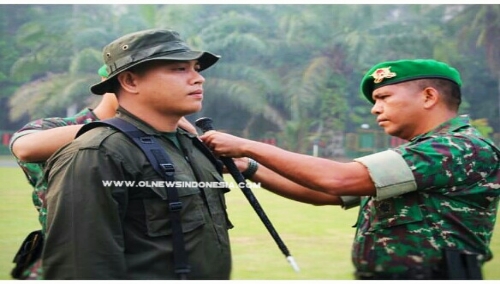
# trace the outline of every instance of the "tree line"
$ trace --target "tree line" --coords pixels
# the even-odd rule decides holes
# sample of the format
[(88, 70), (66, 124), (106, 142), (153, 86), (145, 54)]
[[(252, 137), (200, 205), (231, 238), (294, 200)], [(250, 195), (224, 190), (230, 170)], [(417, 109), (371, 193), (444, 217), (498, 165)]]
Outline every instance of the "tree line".
[(409, 58), (432, 58), (449, 63), (460, 71), (464, 82), (462, 111), (478, 121), (487, 132), (500, 132), (500, 48), (496, 42), (500, 35), (500, 5), (385, 5), (381, 4), (277, 5), (217, 5), (213, 4), (165, 5), (20, 5), (0, 5), (0, 51), (2, 62), (0, 68), (0, 130), (15, 130), (34, 118), (66, 115), (95, 104), (98, 98), (90, 93), (89, 86), (100, 80), (96, 72), (103, 63), (101, 50), (107, 43), (124, 34), (144, 29), (161, 27), (175, 29), (194, 48), (208, 50), (222, 56), (218, 64), (203, 73), (206, 79), (203, 111), (187, 118), (192, 121), (201, 116), (211, 116), (217, 128), (254, 139), (276, 138), (284, 148), (303, 152), (312, 141), (328, 140), (339, 133), (356, 131), (361, 125), (377, 128), (370, 111), (371, 106), (361, 96), (359, 84), (364, 73), (373, 65), (381, 61)]

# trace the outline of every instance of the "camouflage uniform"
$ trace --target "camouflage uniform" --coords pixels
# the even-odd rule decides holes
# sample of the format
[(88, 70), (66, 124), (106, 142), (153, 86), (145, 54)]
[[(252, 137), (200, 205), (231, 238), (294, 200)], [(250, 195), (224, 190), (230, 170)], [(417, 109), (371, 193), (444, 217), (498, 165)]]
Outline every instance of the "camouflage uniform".
[[(375, 197), (361, 197), (360, 211), (352, 254), (353, 263), (359, 272), (403, 273), (410, 268), (420, 266), (440, 269), (442, 265), (442, 248), (453, 248), (464, 252), (479, 254), (481, 263), (490, 260), (492, 256), (489, 246), (496, 219), (500, 190), (500, 151), (488, 140), (484, 138), (470, 125), (468, 117), (462, 116), (449, 120), (432, 131), (418, 136), (405, 144), (390, 150), (356, 159), (367, 167), (378, 191)], [(352, 204), (353, 199), (343, 198), (346, 202)]]
[[(59, 150), (47, 162), (48, 191), (47, 196), (48, 215), (46, 240), (42, 258), (44, 278), (49, 279), (177, 279), (174, 269), (171, 222), (168, 210), (167, 187), (140, 186), (140, 182), (163, 181), (137, 146), (122, 133), (112, 128), (98, 127), (87, 132)], [(231, 259), (228, 229), (232, 227), (227, 217), (224, 195), (228, 188), (178, 187), (179, 198), (183, 205), (180, 214), (188, 262), (191, 267), (190, 279), (229, 279), (231, 268)], [(175, 141), (167, 134), (157, 131), (120, 107), (117, 116), (123, 118), (148, 134), (156, 136), (162, 148), (166, 150), (174, 165), (176, 181), (191, 182), (224, 182), (215, 165), (193, 144), (197, 136), (178, 129)], [(124, 185), (104, 186), (103, 181), (125, 181), (134, 182), (136, 186)]]
[[(24, 126), (14, 134), (10, 142), (11, 153), (12, 151), (12, 145), (16, 139), (25, 135), (40, 131), (46, 130), (59, 127), (71, 125), (85, 124), (99, 120), (89, 108), (85, 108), (73, 117), (59, 118), (57, 117), (40, 119), (30, 122)], [(46, 216), (46, 208), (43, 206), (45, 202), (45, 195), (47, 187), (47, 183), (43, 178), (45, 162), (35, 163), (29, 163), (21, 161), (16, 157), (17, 162), (25, 174), (28, 181), (34, 189), (32, 196), (33, 203), (36, 209), (39, 213), (39, 221), (42, 227), (42, 232), (45, 232)], [(42, 279), (41, 268), (41, 262), (37, 261), (30, 270), (26, 271), (25, 276), (28, 279)]]

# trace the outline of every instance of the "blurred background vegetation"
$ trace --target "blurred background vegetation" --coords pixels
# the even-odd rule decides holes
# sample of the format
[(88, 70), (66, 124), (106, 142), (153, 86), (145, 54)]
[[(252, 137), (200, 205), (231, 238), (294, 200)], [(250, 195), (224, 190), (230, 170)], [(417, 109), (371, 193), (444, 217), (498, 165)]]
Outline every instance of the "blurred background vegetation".
[[(464, 82), (462, 114), (469, 114), (479, 129), (500, 145), (500, 5), (476, 5), (472, 4), (434, 5), (341, 4), (229, 5), (202, 4), (176, 5), (66, 5), (2, 4), (0, 11), (0, 154), (10, 155), (7, 148), (10, 135), (29, 121), (43, 117), (72, 115), (86, 106), (94, 106), (99, 98), (90, 93), (89, 86), (99, 81), (97, 70), (103, 63), (101, 52), (106, 44), (123, 34), (149, 28), (173, 28), (194, 48), (208, 50), (223, 56), (218, 64), (202, 73), (206, 78), (204, 107), (201, 112), (187, 118), (192, 121), (201, 116), (213, 117), (215, 127), (234, 134), (275, 144), (289, 150), (329, 157), (362, 155), (402, 143), (399, 139), (389, 137), (378, 128), (369, 112), (371, 106), (360, 95), (359, 84), (363, 74), (373, 65), (381, 61), (409, 58), (432, 58), (449, 63), (460, 71)], [(282, 198), (273, 199), (264, 191), (257, 191), (266, 210), (305, 272), (297, 277), (274, 247), (273, 243), (239, 192), (233, 192), (229, 210), (236, 226), (232, 232), (235, 254), (234, 279), (352, 279), (349, 253), (353, 232), (351, 226), (356, 212), (330, 207), (307, 207)], [(0, 279), (10, 279), (8, 273), (12, 267), (12, 257), (26, 233), (37, 227), (34, 208), (28, 205), (30, 190), (19, 168), (0, 169), (0, 195), (6, 206), (1, 207)], [(497, 256), (485, 266), (485, 279), (500, 279), (499, 261)], [(500, 250), (500, 238), (495, 234), (491, 245), (496, 256)], [(323, 216), (335, 216), (330, 221)]]
[(372, 65), (382, 61), (406, 58), (432, 58), (449, 63), (460, 71), (464, 82), (462, 113), (470, 115), (484, 133), (499, 142), (500, 126), (500, 5), (442, 4), (438, 5), (418, 4), (395, 5), (381, 4), (296, 4), (249, 4), (227, 5), (210, 4), (162, 5), (83, 5), (38, 5), (0, 4), (0, 133), (4, 147), (11, 133), (31, 120), (42, 117), (72, 115), (84, 107), (95, 105), (97, 97), (90, 93), (89, 86), (100, 80), (96, 72), (103, 63), (101, 52), (105, 45), (121, 35), (143, 29), (163, 27), (175, 29), (194, 48), (208, 50), (222, 56), (219, 64), (202, 73), (206, 77), (204, 107), (201, 112), (187, 118), (192, 121), (201, 116), (213, 117), (215, 127), (238, 135), (279, 145), (285, 149), (328, 157), (356, 155), (372, 152), (402, 142), (392, 140), (381, 132), (370, 113), (370, 105), (360, 96), (359, 85), (362, 76)]

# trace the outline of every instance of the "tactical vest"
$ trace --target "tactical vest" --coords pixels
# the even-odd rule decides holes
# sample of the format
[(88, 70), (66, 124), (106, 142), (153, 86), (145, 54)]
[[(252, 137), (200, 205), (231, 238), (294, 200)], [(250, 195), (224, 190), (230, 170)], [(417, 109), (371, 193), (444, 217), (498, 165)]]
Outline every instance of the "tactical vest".
[[(164, 199), (168, 202), (168, 212), (171, 222), (171, 228), (160, 228), (172, 231), (173, 252), (175, 272), (181, 280), (186, 280), (191, 271), (185, 247), (183, 236), (183, 232), (180, 214), (183, 205), (179, 198), (179, 194), (178, 189), (174, 186), (168, 186), (163, 188), (153, 189), (154, 193), (150, 191), (138, 191), (135, 193), (130, 193), (129, 207), (131, 212), (137, 212), (143, 210), (142, 199), (149, 198), (155, 193)], [(130, 123), (122, 119), (117, 117), (109, 119), (90, 123), (83, 126), (77, 134), (76, 137), (96, 127), (105, 126), (112, 127), (124, 133), (144, 154), (157, 173), (167, 182), (175, 182), (175, 165), (170, 157), (157, 141), (155, 137), (147, 134)], [(222, 164), (202, 142), (198, 139), (192, 139), (193, 143), (215, 166), (219, 175), (222, 175)], [(206, 180), (203, 171), (199, 169), (195, 163), (191, 163), (192, 168), (197, 180)], [(226, 211), (224, 211), (225, 217), (229, 227), (231, 227)], [(180, 136), (179, 140), (188, 138)], [(186, 156), (189, 160), (189, 153), (185, 153)], [(179, 141), (181, 145), (187, 141)]]

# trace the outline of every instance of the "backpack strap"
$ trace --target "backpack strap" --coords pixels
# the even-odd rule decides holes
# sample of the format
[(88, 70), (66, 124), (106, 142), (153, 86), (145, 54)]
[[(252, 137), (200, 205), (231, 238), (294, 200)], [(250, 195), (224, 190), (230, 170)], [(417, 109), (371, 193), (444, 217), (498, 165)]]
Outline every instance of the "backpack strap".
[[(154, 136), (148, 135), (132, 124), (120, 118), (116, 117), (104, 120), (92, 122), (83, 126), (76, 135), (76, 137), (93, 128), (101, 126), (110, 126), (122, 132), (128, 137), (143, 151), (150, 163), (158, 174), (167, 181), (175, 181), (174, 177), (175, 169), (172, 161), (166, 152), (159, 144)], [(190, 271), (187, 259), (187, 254), (185, 250), (180, 213), (182, 207), (182, 203), (179, 199), (177, 187), (167, 187), (168, 202), (168, 209), (171, 216), (173, 249), (175, 269), (175, 273), (183, 280), (187, 279), (187, 275)]]
[(193, 145), (199, 149), (215, 166), (216, 169), (221, 176), (223, 175), (223, 169), (224, 165), (222, 161), (220, 159), (216, 158), (212, 151), (209, 149), (207, 145), (202, 142), (199, 138), (194, 138), (196, 139), (192, 139), (193, 143)]

